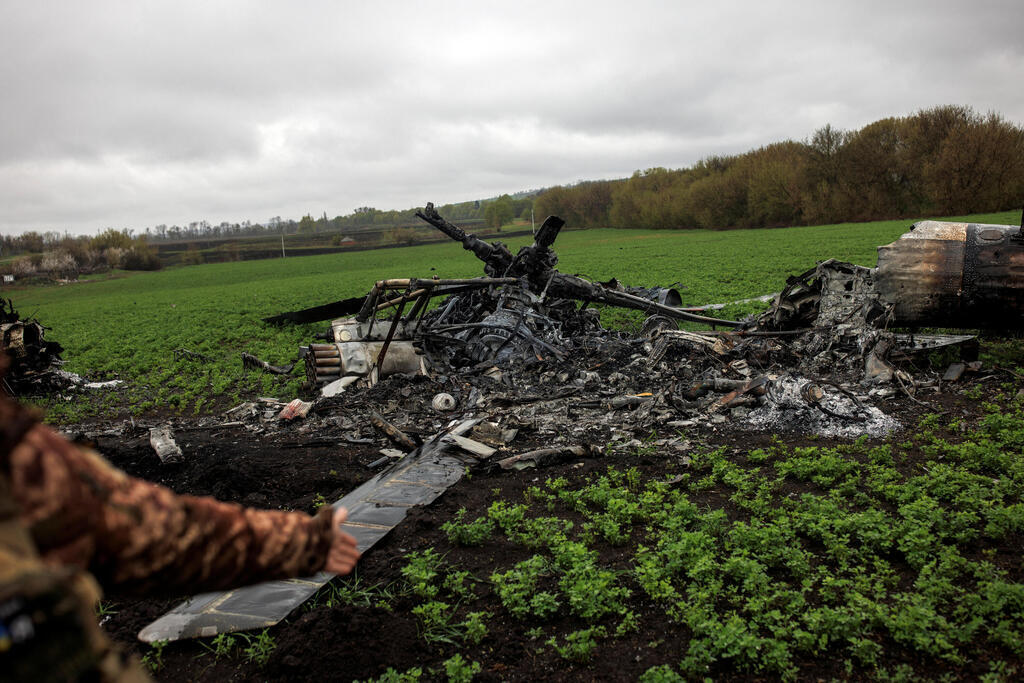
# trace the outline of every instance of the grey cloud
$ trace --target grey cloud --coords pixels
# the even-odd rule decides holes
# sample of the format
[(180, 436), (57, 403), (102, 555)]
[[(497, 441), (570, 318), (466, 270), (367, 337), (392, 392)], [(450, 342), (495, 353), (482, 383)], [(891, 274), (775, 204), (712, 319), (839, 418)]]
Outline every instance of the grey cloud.
[(363, 205), (391, 208), (468, 199), (580, 179), (621, 177), (650, 166), (684, 166), (710, 154), (734, 153), (785, 138), (803, 139), (825, 123), (853, 129), (878, 118), (948, 103), (962, 103), (1024, 121), (1022, 17), (1014, 1), (834, 3), (788, 1), (692, 3), (637, 2), (520, 2), (496, 8), (480, 3), (208, 2), (8, 3), (0, 12), (0, 40), (8, 57), (0, 61), (0, 230), (131, 227), (196, 220), (264, 220), (272, 215), (341, 214)]

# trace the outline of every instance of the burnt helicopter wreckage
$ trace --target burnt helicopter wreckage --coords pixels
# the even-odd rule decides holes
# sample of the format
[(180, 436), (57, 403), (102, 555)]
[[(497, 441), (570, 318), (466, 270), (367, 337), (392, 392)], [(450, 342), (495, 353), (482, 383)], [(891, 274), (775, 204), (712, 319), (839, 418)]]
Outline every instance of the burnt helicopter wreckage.
[[(392, 463), (335, 503), (350, 510), (345, 526), (365, 552), (403, 520), (410, 507), (434, 500), (475, 466), (517, 470), (567, 458), (592, 457), (608, 449), (641, 448), (639, 437), (663, 427), (676, 435), (653, 443), (665, 452), (686, 459), (688, 426), (714, 426), (732, 420), (736, 427), (848, 437), (885, 434), (899, 424), (873, 404), (898, 393), (920, 396), (937, 377), (911, 376), (897, 361), (917, 352), (958, 343), (969, 357), (971, 336), (894, 334), (895, 325), (950, 324), (946, 318), (1007, 326), (976, 309), (988, 305), (993, 269), (1013, 275), (1020, 248), (1010, 227), (920, 223), (893, 244), (881, 247), (878, 269), (829, 260), (789, 280), (764, 314), (741, 322), (708, 317), (700, 308), (682, 308), (666, 289), (629, 290), (614, 282), (597, 283), (558, 272), (552, 246), (563, 222), (553, 216), (544, 223), (533, 244), (514, 255), (501, 243), (486, 243), (442, 219), (429, 204), (419, 216), (470, 250), (484, 263), (485, 277), (466, 279), (393, 279), (375, 283), (368, 296), (275, 316), (269, 322), (333, 320), (322, 341), (306, 348), (308, 380), (326, 395), (307, 414), (323, 428), (379, 430), (400, 450)], [(146, 642), (208, 636), (276, 624), (332, 578), (324, 574), (194, 596), (143, 629), (138, 636)], [(591, 303), (629, 307), (649, 315), (637, 334), (604, 330)], [(508, 455), (519, 430), (532, 433), (532, 449)], [(413, 378), (395, 392), (379, 380), (388, 376)], [(705, 323), (711, 330), (677, 329), (679, 320)], [(978, 250), (995, 244), (999, 232), (1003, 249)], [(1014, 321), (1020, 324), (1019, 305), (1013, 298)], [(920, 276), (904, 277), (909, 268), (918, 268)], [(434, 297), (444, 297), (435, 308), (428, 305)]]
[[(712, 317), (701, 307), (682, 307), (679, 292), (669, 288), (626, 288), (614, 280), (602, 283), (559, 272), (553, 245), (565, 222), (552, 215), (536, 233), (534, 243), (514, 254), (501, 242), (487, 243), (447, 221), (429, 204), (417, 215), (482, 260), (485, 277), (465, 279), (388, 279), (375, 283), (368, 295), (264, 319), (271, 323), (316, 321), (338, 316), (318, 342), (303, 349), (308, 380), (330, 396), (357, 382), (372, 384), (391, 374), (426, 374), (434, 367), (499, 377), (511, 367), (551, 363), (570, 367), (583, 351), (624, 343), (625, 334), (604, 329), (591, 303), (640, 310), (649, 316), (639, 335), (649, 365), (662, 361), (669, 347), (716, 356), (735, 380), (748, 378), (753, 368), (776, 374), (792, 372), (869, 386), (895, 383), (898, 388), (880, 389), (877, 394), (913, 393), (914, 381), (891, 364), (912, 354), (949, 345), (961, 345), (965, 360), (972, 361), (977, 350), (971, 335), (893, 334), (893, 328), (1014, 326), (995, 310), (1008, 305), (1018, 325), (1024, 306), (1024, 286), (1018, 270), (1024, 267), (1024, 242), (1017, 227), (921, 221), (892, 244), (880, 247), (877, 269), (831, 260), (790, 278), (764, 314), (741, 322)], [(716, 363), (688, 363), (697, 383), (722, 372)], [(679, 320), (704, 324), (711, 330), (677, 330)], [(736, 372), (731, 363), (745, 361), (746, 374)], [(434, 297), (445, 297), (436, 308), (428, 305)]]

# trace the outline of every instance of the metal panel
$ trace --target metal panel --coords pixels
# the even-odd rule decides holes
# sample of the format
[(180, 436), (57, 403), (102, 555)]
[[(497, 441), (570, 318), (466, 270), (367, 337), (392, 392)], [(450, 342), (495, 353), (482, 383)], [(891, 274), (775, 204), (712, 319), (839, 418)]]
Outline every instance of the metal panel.
[[(409, 508), (430, 503), (461, 478), (465, 470), (464, 461), (444, 453), (449, 446), (439, 436), (420, 447), (337, 501), (334, 507), (345, 507), (349, 512), (348, 522), (342, 527), (356, 538), (359, 549), (365, 552), (403, 520)], [(332, 579), (334, 575), (322, 572), (312, 577), (268, 582), (224, 592), (205, 593), (190, 598), (141, 630), (138, 639), (148, 642), (212, 636), (222, 633), (269, 627), (277, 623)]]
[(894, 305), (894, 323), (898, 325), (944, 327), (1019, 328), (1024, 320), (1024, 243), (1019, 238), (1019, 229), (1014, 226), (926, 221), (917, 224), (895, 242), (878, 248), (878, 265), (875, 278), (877, 289), (883, 299)]

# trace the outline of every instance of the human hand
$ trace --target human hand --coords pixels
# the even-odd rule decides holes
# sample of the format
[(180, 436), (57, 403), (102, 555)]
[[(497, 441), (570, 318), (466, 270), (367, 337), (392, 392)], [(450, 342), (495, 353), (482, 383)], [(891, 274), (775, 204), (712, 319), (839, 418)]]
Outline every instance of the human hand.
[(324, 570), (333, 573), (341, 575), (348, 574), (354, 567), (361, 554), (357, 549), (355, 538), (340, 528), (347, 518), (347, 509), (338, 507), (333, 514), (332, 522), (333, 536)]

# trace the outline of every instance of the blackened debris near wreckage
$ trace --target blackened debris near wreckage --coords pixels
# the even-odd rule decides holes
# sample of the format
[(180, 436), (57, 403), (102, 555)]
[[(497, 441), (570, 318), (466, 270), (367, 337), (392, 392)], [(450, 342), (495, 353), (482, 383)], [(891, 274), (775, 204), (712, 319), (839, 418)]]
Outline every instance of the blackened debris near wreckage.
[(2, 379), (4, 391), (11, 395), (19, 395), (35, 392), (41, 393), (53, 386), (63, 387), (68, 382), (59, 374), (63, 348), (58, 342), (44, 340), (45, 328), (39, 321), (32, 319), (21, 319), (10, 300), (0, 298), (0, 352), (8, 355), (9, 365), (6, 374)]
[(6, 370), (0, 374), (0, 391), (12, 396), (37, 396), (75, 390), (103, 390), (116, 388), (122, 384), (122, 380), (89, 381), (77, 374), (64, 370), (61, 355), (63, 348), (59, 343), (44, 339), (47, 328), (36, 319), (21, 319), (9, 299), (0, 298), (0, 354), (6, 356)]

